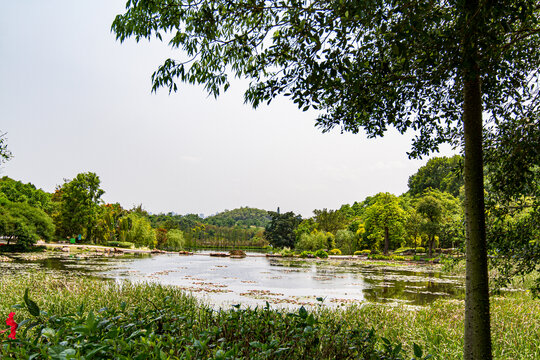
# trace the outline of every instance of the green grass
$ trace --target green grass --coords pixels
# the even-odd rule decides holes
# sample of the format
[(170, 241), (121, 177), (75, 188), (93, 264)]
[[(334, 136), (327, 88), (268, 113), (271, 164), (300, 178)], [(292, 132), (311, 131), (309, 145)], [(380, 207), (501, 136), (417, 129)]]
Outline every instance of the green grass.
[[(129, 358), (131, 349), (144, 352), (150, 358), (159, 358), (161, 353), (155, 349), (157, 345), (172, 359), (191, 353), (196, 358), (218, 358), (224, 354), (236, 354), (240, 358), (350, 358), (355, 350), (346, 350), (352, 346), (371, 346), (384, 351), (384, 344), (377, 336), (388, 338), (394, 344), (401, 343), (411, 359), (413, 342), (421, 345), (425, 353), (432, 353), (436, 359), (462, 359), (463, 301), (438, 301), (427, 307), (393, 306), (370, 304), (333, 309), (321, 308), (304, 317), (283, 311), (251, 310), (215, 311), (201, 304), (197, 300), (174, 287), (144, 284), (118, 283), (83, 277), (34, 273), (4, 274), (0, 281), (0, 317), (5, 318), (10, 311), (16, 311), (16, 322), (29, 315), (26, 310), (14, 310), (12, 306), (22, 303), (25, 288), (42, 310), (63, 320), (63, 328), (57, 331), (57, 343), (74, 336), (68, 329), (80, 327), (90, 310), (104, 322), (120, 316), (115, 325), (125, 337), (131, 336), (139, 329), (153, 336), (133, 336), (133, 343), (124, 343)], [(514, 292), (491, 298), (493, 352), (494, 359), (540, 359), (540, 300), (534, 300), (528, 292)], [(100, 334), (100, 338), (87, 342), (89, 347), (106, 344), (108, 334)], [(168, 319), (169, 330), (163, 333), (158, 326), (163, 317)], [(76, 314), (83, 303), (86, 316), (65, 315)], [(366, 330), (375, 329), (375, 338), (369, 339)], [(313, 324), (308, 325), (308, 316), (312, 316)], [(202, 340), (207, 348), (198, 348)], [(136, 323), (138, 327), (129, 328), (130, 323)], [(0, 358), (8, 353), (0, 351)], [(30, 344), (19, 349), (30, 349)]]
[[(428, 352), (435, 355), (437, 359), (462, 359), (463, 336), (464, 302), (455, 300), (451, 301), (439, 300), (429, 306), (414, 308), (404, 306), (392, 307), (382, 305), (370, 304), (362, 306), (353, 306), (340, 311), (332, 312), (331, 316), (339, 317), (342, 322), (361, 324), (365, 327), (373, 327), (378, 335), (407, 344), (418, 343)], [(540, 300), (534, 300), (528, 292), (517, 292), (501, 296), (496, 296), (491, 298), (493, 355), (495, 359), (540, 359), (540, 304)]]
[[(83, 277), (47, 275), (36, 273), (3, 276), (0, 287), (3, 298), (0, 308), (0, 316), (6, 317), (10, 311), (15, 311), (15, 321), (23, 323), (17, 331), (17, 340), (7, 340), (7, 334), (0, 335), (0, 358), (26, 359), (34, 356), (38, 359), (59, 359), (66, 358), (83, 359), (275, 359), (411, 359), (399, 346), (379, 338), (369, 329), (349, 326), (301, 308), (294, 312), (266, 309), (249, 309), (213, 310), (173, 287), (151, 284), (118, 283)], [(27, 287), (31, 298), (41, 310), (41, 316), (32, 302), (22, 300)], [(35, 325), (27, 333), (27, 328), (33, 321)]]

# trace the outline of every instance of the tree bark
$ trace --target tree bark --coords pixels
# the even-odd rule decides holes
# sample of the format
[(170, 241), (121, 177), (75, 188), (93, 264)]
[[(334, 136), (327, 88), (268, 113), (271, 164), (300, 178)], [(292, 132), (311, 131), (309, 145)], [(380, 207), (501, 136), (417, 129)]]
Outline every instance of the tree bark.
[(464, 151), (465, 155), (464, 164), (466, 232), (466, 289), (465, 312), (464, 347), (464, 360), (492, 360), (491, 349), (490, 322), (489, 289), (485, 220), (483, 171), (482, 134), (482, 108), (481, 85), (478, 67), (476, 62), (478, 55), (475, 30), (471, 30), (478, 19), (473, 19), (478, 13), (478, 1), (472, 0), (466, 2), (466, 19), (468, 24), (463, 36), (464, 74), (464, 100), (463, 107)]

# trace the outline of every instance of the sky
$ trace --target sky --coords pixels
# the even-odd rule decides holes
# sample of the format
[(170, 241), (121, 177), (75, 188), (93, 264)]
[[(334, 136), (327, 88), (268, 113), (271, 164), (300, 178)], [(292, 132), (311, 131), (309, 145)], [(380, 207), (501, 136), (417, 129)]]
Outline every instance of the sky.
[[(8, 146), (15, 157), (0, 168), (0, 175), (31, 183), (48, 192), (82, 172), (95, 172), (100, 178), (104, 202), (118, 202), (126, 209), (140, 204), (151, 213), (169, 212), (211, 215), (224, 210), (247, 206), (270, 210), (293, 211), (309, 218), (314, 209), (335, 209), (379, 192), (390, 192), (398, 195), (407, 191), (407, 179), (428, 160), (408, 160), (412, 135), (389, 131), (383, 138), (369, 139), (363, 134), (342, 134), (337, 130), (324, 134), (314, 126), (317, 112), (303, 112), (285, 98), (279, 98), (268, 106), (264, 105), (255, 110), (242, 102), (247, 82), (235, 80), (228, 92), (216, 99), (209, 97), (202, 88), (181, 83), (179, 92), (170, 95), (166, 89), (151, 94), (151, 75), (166, 58), (181, 58), (181, 54), (172, 50), (158, 40), (136, 43), (133, 39), (120, 44), (109, 30), (114, 17), (123, 12), (126, 0), (0, 0), (0, 132), (6, 132)], [(445, 146), (437, 156), (451, 156), (456, 152)]]

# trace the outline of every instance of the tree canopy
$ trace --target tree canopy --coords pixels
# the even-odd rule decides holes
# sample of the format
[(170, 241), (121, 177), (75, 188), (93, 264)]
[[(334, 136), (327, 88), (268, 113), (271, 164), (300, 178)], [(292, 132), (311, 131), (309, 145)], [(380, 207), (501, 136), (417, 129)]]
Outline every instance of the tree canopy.
[(32, 183), (25, 184), (19, 181), (14, 180), (6, 176), (5, 176), (0, 179), (0, 195), (12, 202), (27, 203), (33, 207), (37, 207), (47, 212), (52, 211), (52, 205), (50, 201), (52, 195), (42, 190), (36, 188)]
[(271, 219), (270, 223), (265, 228), (264, 236), (273, 246), (294, 248), (296, 240), (295, 230), (302, 221), (302, 217), (291, 212), (288, 212), (281, 214), (277, 212), (269, 212)]
[(57, 231), (59, 236), (64, 238), (75, 236), (79, 234), (83, 235), (88, 240), (93, 241), (94, 232), (96, 228), (98, 220), (99, 206), (104, 191), (100, 188), (100, 179), (95, 173), (89, 172), (78, 174), (73, 180), (66, 180), (62, 186), (58, 187), (53, 198), (59, 202), (59, 207), (58, 212), (54, 215), (57, 219)]
[(280, 94), (288, 96), (303, 110), (314, 108), (320, 112), (317, 123), (325, 132), (337, 126), (343, 131), (356, 133), (363, 129), (370, 137), (381, 136), (392, 126), (402, 133), (413, 129), (415, 136), (410, 156), (420, 156), (436, 149), (443, 141), (463, 145), (465, 158), (464, 163), (467, 242), (467, 282), (465, 322), (465, 359), (491, 359), (488, 281), (484, 205), (482, 135), (483, 113), (487, 114), (494, 133), (504, 124), (512, 120), (532, 117), (540, 104), (539, 88), (540, 48), (540, 11), (536, 0), (502, 0), (497, 2), (476, 0), (438, 1), (355, 1), (241, 0), (237, 1), (205, 0), (199, 1), (139, 0), (128, 1), (126, 13), (115, 18), (112, 29), (121, 42), (132, 36), (137, 39), (167, 36), (171, 47), (182, 50), (180, 60), (167, 59), (153, 75), (153, 90), (165, 86), (171, 91), (177, 91), (176, 80), (202, 85), (215, 96), (228, 88), (230, 75), (252, 80), (244, 98), (254, 106), (270, 101)]
[(450, 158), (446, 157), (436, 157), (431, 159), (414, 174), (410, 176), (408, 182), (409, 192), (412, 196), (422, 194), (427, 188), (437, 189), (441, 191), (449, 193), (456, 197), (459, 195), (460, 189), (464, 184), (463, 178), (462, 167), (463, 158), (459, 154)]

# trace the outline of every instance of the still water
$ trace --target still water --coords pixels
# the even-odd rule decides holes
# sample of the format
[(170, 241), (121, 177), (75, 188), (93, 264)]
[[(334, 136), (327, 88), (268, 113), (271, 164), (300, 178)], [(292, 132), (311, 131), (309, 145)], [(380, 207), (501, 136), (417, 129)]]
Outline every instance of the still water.
[(439, 266), (397, 263), (393, 264), (347, 260), (283, 259), (279, 258), (251, 257), (239, 259), (211, 257), (204, 253), (189, 256), (170, 254), (110, 257), (96, 256), (58, 255), (20, 257), (12, 262), (2, 264), (3, 270), (10, 270), (35, 268), (45, 271), (61, 271), (76, 272), (98, 277), (139, 282), (157, 282), (162, 284), (178, 286), (192, 293), (206, 302), (215, 306), (226, 306), (239, 303), (247, 305), (265, 305), (267, 301), (273, 305), (292, 306), (322, 304), (328, 306), (337, 306), (355, 303), (371, 302), (398, 303), (413, 305), (424, 305), (440, 298), (462, 298), (464, 293), (463, 279), (442, 273)]

